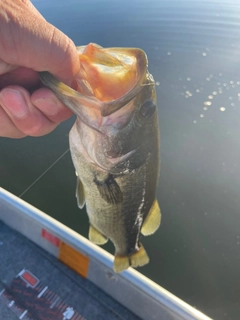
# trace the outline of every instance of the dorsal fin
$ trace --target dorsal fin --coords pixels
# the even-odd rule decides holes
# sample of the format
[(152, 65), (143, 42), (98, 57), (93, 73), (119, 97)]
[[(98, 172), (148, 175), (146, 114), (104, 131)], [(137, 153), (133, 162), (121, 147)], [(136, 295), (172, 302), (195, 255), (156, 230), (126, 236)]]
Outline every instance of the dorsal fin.
[(155, 199), (149, 212), (143, 224), (141, 229), (141, 233), (145, 236), (147, 236), (152, 234), (157, 230), (160, 225), (161, 219), (161, 212), (159, 206), (158, 201)]

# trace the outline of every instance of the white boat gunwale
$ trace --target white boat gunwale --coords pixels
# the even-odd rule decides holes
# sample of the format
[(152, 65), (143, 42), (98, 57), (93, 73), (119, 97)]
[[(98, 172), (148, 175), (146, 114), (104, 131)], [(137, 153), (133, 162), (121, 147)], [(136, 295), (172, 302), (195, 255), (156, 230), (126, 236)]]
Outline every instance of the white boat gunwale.
[(0, 218), (5, 224), (19, 232), (54, 256), (58, 258), (59, 253), (59, 249), (41, 236), (42, 229), (45, 229), (52, 234), (90, 259), (87, 275), (87, 279), (89, 280), (131, 311), (142, 319), (152, 320), (157, 319), (174, 320), (210, 320), (210, 318), (186, 303), (152, 281), (135, 270), (131, 268), (119, 274), (113, 273), (113, 256), (101, 248), (93, 244), (88, 240), (74, 231), (48, 215), (14, 195), (0, 187)]

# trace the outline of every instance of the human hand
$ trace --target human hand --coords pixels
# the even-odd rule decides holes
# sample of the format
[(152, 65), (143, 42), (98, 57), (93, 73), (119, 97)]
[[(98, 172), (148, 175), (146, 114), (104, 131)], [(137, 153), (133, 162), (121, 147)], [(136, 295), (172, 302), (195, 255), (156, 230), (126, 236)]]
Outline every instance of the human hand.
[(71, 85), (72, 80), (79, 70), (80, 66), (77, 51), (72, 41), (60, 31), (46, 21), (31, 3), (29, 0), (1, 0), (0, 5), (0, 114), (0, 137), (21, 138), (28, 135), (33, 136), (40, 136), (51, 132), (61, 122), (69, 118), (72, 114), (57, 98), (49, 89), (43, 88), (37, 73), (39, 71), (49, 71), (59, 79), (69, 85)]

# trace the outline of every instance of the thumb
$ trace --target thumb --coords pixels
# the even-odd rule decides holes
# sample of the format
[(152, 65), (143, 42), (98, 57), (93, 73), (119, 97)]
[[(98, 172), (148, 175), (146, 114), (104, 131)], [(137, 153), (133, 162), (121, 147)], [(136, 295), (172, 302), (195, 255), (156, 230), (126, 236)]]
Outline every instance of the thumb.
[(79, 70), (80, 64), (76, 48), (72, 40), (52, 25), (47, 22), (28, 0), (1, 0), (1, 4), (2, 10), (0, 10), (0, 48), (1, 46), (0, 58), (8, 64), (30, 68), (36, 71), (49, 71), (61, 80), (66, 81), (73, 78)]

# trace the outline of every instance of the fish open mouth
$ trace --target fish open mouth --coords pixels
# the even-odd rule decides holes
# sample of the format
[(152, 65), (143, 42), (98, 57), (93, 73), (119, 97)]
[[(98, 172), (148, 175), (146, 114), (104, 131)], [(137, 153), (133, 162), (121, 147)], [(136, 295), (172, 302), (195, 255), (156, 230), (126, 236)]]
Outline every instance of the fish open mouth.
[(59, 81), (52, 75), (44, 71), (39, 73), (40, 78), (47, 87), (53, 90), (60, 100), (85, 122), (89, 115), (90, 109), (94, 109), (104, 117), (109, 116), (123, 107), (134, 98), (135, 98), (142, 89), (147, 77), (147, 57), (143, 50), (136, 48), (103, 48), (98, 45), (90, 43), (86, 46), (77, 47), (81, 64), (80, 72), (76, 77), (72, 88)]
[(81, 65), (81, 69), (76, 79), (76, 85), (75, 89), (79, 92), (84, 95), (97, 98), (100, 102), (108, 102), (120, 99), (122, 97), (133, 91), (136, 93), (136, 88), (142, 81), (146, 71), (147, 65), (147, 61), (145, 53), (142, 50), (133, 48), (103, 48), (98, 45), (90, 43), (86, 46), (78, 47), (79, 57)]

